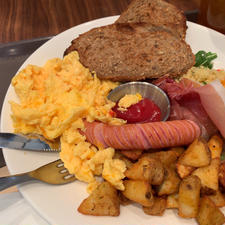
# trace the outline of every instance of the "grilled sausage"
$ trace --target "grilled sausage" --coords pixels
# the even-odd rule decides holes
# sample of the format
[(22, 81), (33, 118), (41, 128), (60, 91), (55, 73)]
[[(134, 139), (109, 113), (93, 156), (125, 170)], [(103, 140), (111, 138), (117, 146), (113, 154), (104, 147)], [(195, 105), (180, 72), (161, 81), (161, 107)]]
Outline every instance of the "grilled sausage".
[(95, 122), (91, 123), (85, 122), (85, 129), (84, 133), (88, 141), (94, 145), (101, 147), (112, 147), (116, 149), (125, 149), (129, 150), (134, 149), (153, 149), (170, 147), (177, 146), (187, 145), (194, 141), (194, 139), (199, 137), (201, 132), (199, 126), (195, 122), (188, 120), (176, 120), (174, 121), (158, 122), (138, 124), (127, 124), (119, 126), (115, 126), (107, 125), (103, 123)]

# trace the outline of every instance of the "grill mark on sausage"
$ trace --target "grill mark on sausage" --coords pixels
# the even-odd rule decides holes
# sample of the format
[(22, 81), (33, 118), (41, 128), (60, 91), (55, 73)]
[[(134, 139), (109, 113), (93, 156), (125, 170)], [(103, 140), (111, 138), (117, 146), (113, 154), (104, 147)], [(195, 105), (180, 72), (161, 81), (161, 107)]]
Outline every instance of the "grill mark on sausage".
[[(181, 138), (180, 133), (174, 124), (171, 123), (170, 125), (172, 129), (173, 127), (173, 131), (171, 128), (171, 131), (173, 136), (174, 144), (178, 144), (176, 143), (181, 142)], [(178, 139), (176, 139), (177, 136)], [(174, 134), (175, 132), (175, 136)]]
[(164, 127), (164, 123), (163, 126), (163, 130), (161, 125), (157, 123), (156, 127), (158, 128), (158, 132), (160, 130), (161, 131), (161, 135), (159, 134), (160, 137), (163, 143), (166, 143), (167, 147), (169, 145), (168, 138), (167, 140), (167, 135), (165, 134)]
[(168, 137), (169, 143), (173, 143), (174, 139), (172, 133), (171, 135), (171, 130), (168, 128), (168, 124), (166, 122), (164, 125), (164, 129), (167, 130)]
[(151, 143), (147, 137), (144, 129), (142, 128), (144, 127), (139, 124), (137, 124), (137, 126), (139, 130), (139, 131), (143, 137), (144, 141), (145, 145), (144, 143), (145, 149), (152, 148), (152, 144)]

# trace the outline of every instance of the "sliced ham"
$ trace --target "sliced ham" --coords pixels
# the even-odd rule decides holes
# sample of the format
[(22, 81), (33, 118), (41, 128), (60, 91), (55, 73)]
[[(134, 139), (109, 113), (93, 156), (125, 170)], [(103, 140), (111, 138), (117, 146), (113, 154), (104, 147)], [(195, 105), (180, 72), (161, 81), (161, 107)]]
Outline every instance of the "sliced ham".
[(155, 84), (166, 92), (170, 100), (171, 104), (171, 112), (169, 120), (182, 120), (186, 119), (191, 120), (198, 124), (201, 129), (201, 136), (206, 139), (207, 139), (217, 132), (217, 128), (209, 116), (206, 110), (201, 101), (199, 93), (197, 90), (203, 87), (197, 83), (185, 78), (182, 79), (179, 83), (167, 77), (165, 77), (160, 79), (156, 81), (155, 80)]
[(200, 96), (201, 102), (205, 110), (211, 119), (219, 130), (223, 137), (225, 138), (225, 89), (221, 83), (221, 82), (217, 80), (212, 82), (211, 83), (196, 89), (196, 90)]
[(116, 149), (134, 150), (135, 149), (141, 150), (150, 149), (155, 149), (178, 146), (187, 145), (193, 142), (195, 138), (199, 137), (201, 133), (199, 126), (195, 122), (188, 120), (173, 120), (175, 121), (157, 122), (138, 124), (127, 124), (119, 126), (113, 126), (97, 122), (91, 123), (85, 121), (85, 129), (83, 132), (89, 142), (99, 147), (112, 147)]

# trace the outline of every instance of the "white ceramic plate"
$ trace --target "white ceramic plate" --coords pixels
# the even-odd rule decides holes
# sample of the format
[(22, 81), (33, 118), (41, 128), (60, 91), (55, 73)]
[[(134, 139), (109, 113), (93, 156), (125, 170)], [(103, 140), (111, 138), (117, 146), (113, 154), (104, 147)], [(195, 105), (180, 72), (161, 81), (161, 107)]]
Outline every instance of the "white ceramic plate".
[[(77, 212), (77, 209), (82, 200), (87, 197), (86, 188), (86, 184), (78, 181), (73, 183), (61, 186), (55, 186), (44, 184), (40, 182), (31, 183), (19, 186), (19, 190), (27, 200), (37, 211), (41, 215), (52, 225), (79, 225), (83, 224), (88, 225), (127, 225), (148, 224), (161, 225), (196, 224), (196, 220), (186, 219), (181, 219), (175, 210), (167, 210), (163, 217), (151, 217), (143, 213), (141, 208), (137, 205), (121, 206), (121, 212), (119, 217), (101, 217), (85, 216)], [(32, 54), (25, 62), (20, 69), (24, 67), (28, 64), (43, 65), (48, 59), (56, 57), (62, 57), (65, 49), (69, 46), (71, 41), (80, 34), (87, 31), (92, 28), (113, 23), (117, 17), (115, 16), (100, 19), (85, 23), (67, 30), (51, 39)], [(188, 22), (187, 41), (191, 46), (194, 53), (201, 50), (216, 52), (219, 55), (214, 64), (216, 68), (225, 68), (225, 36), (219, 33), (202, 26)], [(38, 153), (4, 149), (3, 151), (6, 162), (9, 169), (12, 174), (20, 173), (34, 169), (46, 163), (54, 160), (58, 157), (57, 153)], [(1, 127), (1, 132), (13, 132), (10, 114), (11, 114), (8, 101), (17, 99), (12, 87), (10, 86), (6, 95), (2, 110)]]

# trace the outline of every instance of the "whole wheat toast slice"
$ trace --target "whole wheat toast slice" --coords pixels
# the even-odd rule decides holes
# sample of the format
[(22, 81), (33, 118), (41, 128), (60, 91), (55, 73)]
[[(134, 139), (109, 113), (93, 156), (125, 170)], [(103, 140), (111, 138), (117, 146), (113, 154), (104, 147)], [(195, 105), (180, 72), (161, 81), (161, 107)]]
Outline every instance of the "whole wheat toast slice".
[(171, 30), (175, 35), (177, 35), (183, 39), (185, 38), (186, 30), (187, 29), (186, 22), (186, 18), (183, 12), (175, 6), (163, 0), (133, 0), (129, 5), (127, 9), (123, 12), (117, 20), (116, 23), (136, 23), (143, 22), (148, 23), (154, 26), (159, 26), (164, 27)]
[(187, 43), (176, 36), (168, 30), (161, 27), (154, 27), (145, 23), (133, 24), (121, 24), (117, 23), (93, 29), (81, 35), (77, 38), (73, 40), (71, 45), (65, 52), (65, 54), (75, 50), (79, 53), (81, 63), (92, 71), (95, 71), (99, 79), (107, 79), (115, 81), (128, 81), (143, 80), (147, 78), (158, 78), (167, 74), (174, 77), (186, 73), (194, 64), (195, 59), (190, 47)]

